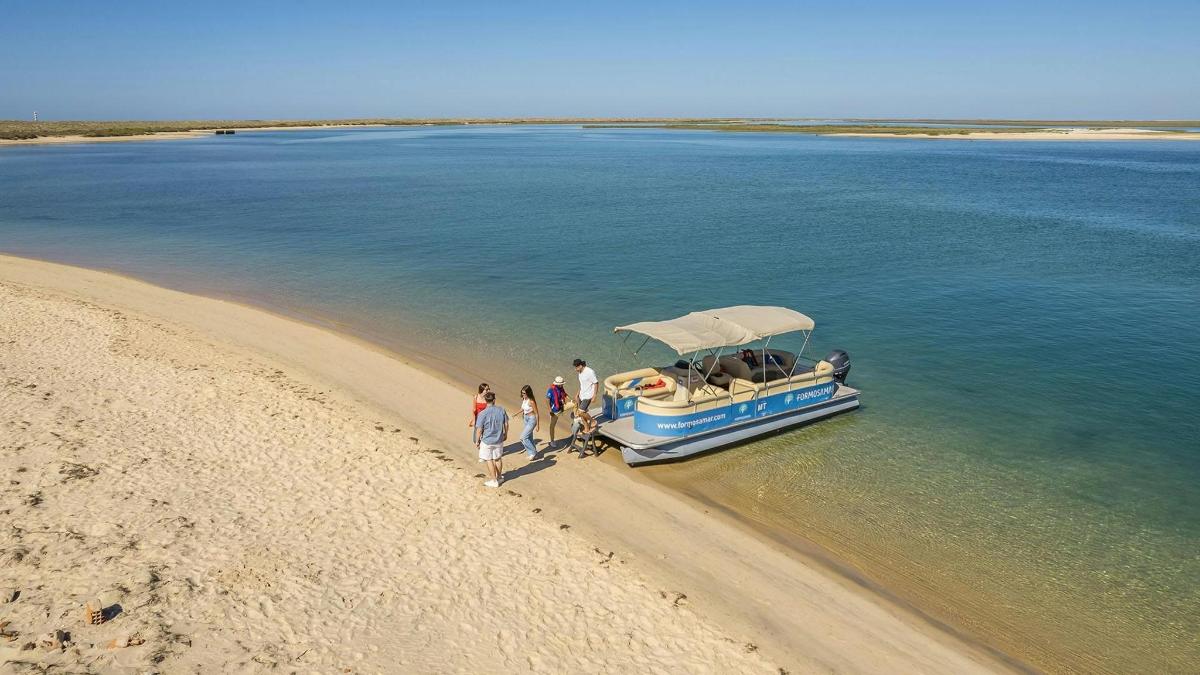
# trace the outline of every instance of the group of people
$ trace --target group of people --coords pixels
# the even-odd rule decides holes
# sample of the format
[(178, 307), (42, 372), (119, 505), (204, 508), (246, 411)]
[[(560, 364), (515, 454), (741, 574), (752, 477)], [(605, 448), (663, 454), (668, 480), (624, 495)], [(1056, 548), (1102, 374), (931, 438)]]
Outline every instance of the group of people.
[[(496, 394), (487, 383), (481, 383), (472, 401), (472, 412), (469, 424), (472, 428), (472, 443), (478, 450), (479, 460), (487, 465), (487, 477), (483, 485), (496, 488), (504, 481), (502, 463), (503, 447), (509, 433), (509, 417), (507, 411), (496, 403)], [(545, 393), (550, 417), (548, 450), (556, 448), (555, 431), (559, 418), (569, 413), (572, 420), (568, 452), (574, 451), (575, 440), (580, 434), (589, 438), (598, 425), (589, 411), (592, 403), (599, 395), (599, 382), (595, 372), (581, 359), (574, 359), (573, 365), (579, 379), (579, 391), (573, 399), (568, 396), (563, 376), (556, 376)], [(528, 459), (537, 460), (539, 455), (533, 433), (540, 430), (541, 410), (532, 388), (527, 384), (520, 389), (521, 413), (523, 428), (520, 440)], [(579, 458), (584, 457), (585, 449), (579, 448)]]

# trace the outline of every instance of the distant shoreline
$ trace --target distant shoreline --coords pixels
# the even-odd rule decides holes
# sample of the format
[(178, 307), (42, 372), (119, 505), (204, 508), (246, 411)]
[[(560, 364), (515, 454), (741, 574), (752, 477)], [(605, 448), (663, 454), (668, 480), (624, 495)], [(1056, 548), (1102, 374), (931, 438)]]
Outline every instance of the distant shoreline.
[(1109, 128), (1111, 129), (1054, 129), (1023, 132), (993, 131), (982, 129), (961, 134), (923, 134), (917, 133), (899, 134), (877, 133), (833, 133), (823, 135), (850, 137), (899, 138), (912, 138), (950, 140), (1005, 140), (1028, 141), (1191, 141), (1200, 140), (1200, 133), (1178, 132), (1171, 132), (1159, 130)]
[(743, 118), (515, 118), (414, 119), (329, 120), (286, 120), (53, 122), (0, 121), (0, 146), (183, 139), (210, 135), (219, 130), (240, 131), (270, 131), (394, 127), (492, 125), (577, 125), (592, 129), (623, 128), (772, 133), (794, 133), (829, 136), (979, 140), (1054, 140), (1085, 141), (1134, 140), (1200, 140), (1200, 133), (1181, 130), (1177, 127), (1200, 127), (1200, 120), (1095, 121), (1079, 120), (934, 120), (846, 119), (844, 124), (821, 124), (819, 119)]
[[(212, 135), (219, 129), (213, 128), (180, 131), (167, 131), (138, 134), (106, 136), (88, 136), (80, 134), (57, 136), (43, 136), (27, 139), (0, 139), (0, 145), (35, 145), (154, 140), (175, 140), (208, 136)], [(271, 131), (294, 130), (312, 130), (316, 129), (361, 127), (366, 128), (385, 126), (376, 124), (330, 124), (326, 125), (243, 127), (223, 127), (219, 130), (234, 131)]]
[[(679, 118), (385, 118), (331, 120), (205, 120), (183, 121), (72, 121), (36, 122), (0, 120), (0, 144), (68, 143), (106, 141), (189, 138), (211, 134), (218, 130), (253, 131), (306, 130), (330, 128), (499, 125), (536, 124), (657, 124), (732, 123), (740, 120), (728, 118), (703, 119)], [(763, 119), (757, 122), (776, 121)]]
[(871, 138), (901, 138), (967, 140), (1084, 141), (1137, 140), (1200, 140), (1200, 133), (1168, 129), (1132, 127), (1089, 127), (997, 126), (993, 127), (973, 126), (969, 127), (949, 126), (889, 126), (878, 124), (818, 125), (793, 125), (758, 123), (726, 123), (722, 124), (677, 124), (633, 127), (622, 124), (585, 125), (586, 128), (643, 128), (743, 133), (772, 133)]

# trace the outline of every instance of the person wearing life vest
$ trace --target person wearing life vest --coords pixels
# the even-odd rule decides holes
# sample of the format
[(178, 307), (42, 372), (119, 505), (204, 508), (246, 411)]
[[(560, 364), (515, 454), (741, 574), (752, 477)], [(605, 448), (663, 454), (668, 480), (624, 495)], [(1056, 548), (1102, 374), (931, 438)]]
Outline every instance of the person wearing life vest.
[(556, 445), (555, 438), (555, 430), (558, 419), (566, 410), (570, 400), (565, 389), (565, 379), (561, 376), (557, 376), (547, 390), (545, 396), (548, 401), (548, 406), (550, 414), (549, 433), (549, 449), (553, 449)]

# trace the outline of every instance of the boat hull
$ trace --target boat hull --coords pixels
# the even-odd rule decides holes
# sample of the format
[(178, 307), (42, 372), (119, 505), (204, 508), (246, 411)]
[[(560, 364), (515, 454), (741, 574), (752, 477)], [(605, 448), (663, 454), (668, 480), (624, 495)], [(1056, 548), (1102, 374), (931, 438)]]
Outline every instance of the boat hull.
[(762, 417), (704, 432), (681, 437), (639, 438), (635, 443), (611, 427), (606, 430), (603, 423), (600, 428), (600, 434), (608, 438), (620, 447), (623, 459), (632, 466), (676, 461), (748, 441), (761, 436), (781, 431), (855, 409), (859, 407), (859, 391), (842, 386), (834, 398), (771, 416)]

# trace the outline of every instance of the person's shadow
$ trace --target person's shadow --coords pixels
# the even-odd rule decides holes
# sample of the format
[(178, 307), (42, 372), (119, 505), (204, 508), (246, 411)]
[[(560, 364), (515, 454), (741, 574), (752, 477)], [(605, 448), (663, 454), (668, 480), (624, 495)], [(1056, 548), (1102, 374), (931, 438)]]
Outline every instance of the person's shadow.
[[(543, 449), (539, 451), (538, 458), (518, 468), (504, 471), (505, 481), (533, 474), (554, 466), (557, 462), (556, 456), (563, 448), (551, 450)], [(518, 454), (524, 454), (524, 448), (520, 441), (506, 445), (502, 452), (502, 457)]]

